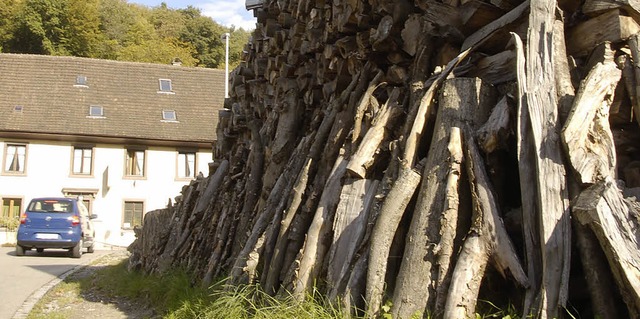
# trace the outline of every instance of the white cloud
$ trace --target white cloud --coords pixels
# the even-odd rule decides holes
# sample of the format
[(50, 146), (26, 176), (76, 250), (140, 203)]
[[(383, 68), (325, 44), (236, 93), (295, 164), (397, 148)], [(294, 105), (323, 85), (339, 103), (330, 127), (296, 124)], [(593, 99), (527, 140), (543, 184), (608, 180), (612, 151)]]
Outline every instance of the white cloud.
[(202, 10), (202, 14), (211, 18), (215, 21), (227, 27), (233, 26), (247, 30), (251, 30), (255, 29), (256, 20), (253, 16), (253, 11), (247, 11), (245, 7), (245, 2), (240, 0), (215, 0), (206, 2), (195, 5)]

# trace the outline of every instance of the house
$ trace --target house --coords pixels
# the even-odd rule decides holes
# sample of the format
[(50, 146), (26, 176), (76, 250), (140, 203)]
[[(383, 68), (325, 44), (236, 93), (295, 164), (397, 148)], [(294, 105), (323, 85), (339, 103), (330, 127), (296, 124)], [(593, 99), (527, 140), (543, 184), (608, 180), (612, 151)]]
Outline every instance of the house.
[(143, 63), (136, 63), (73, 57), (12, 54), (0, 54), (0, 150), (2, 154), (0, 177), (0, 196), (3, 206), (2, 213), (5, 218), (17, 218), (32, 198), (43, 196), (57, 196), (82, 197), (90, 212), (99, 216), (94, 221), (98, 243), (103, 247), (128, 245), (134, 238), (133, 227), (142, 223), (145, 212), (166, 207), (169, 200), (180, 194), (181, 189), (200, 173), (208, 175), (208, 166), (212, 159), (212, 145), (215, 141), (218, 110), (224, 106), (224, 70)]

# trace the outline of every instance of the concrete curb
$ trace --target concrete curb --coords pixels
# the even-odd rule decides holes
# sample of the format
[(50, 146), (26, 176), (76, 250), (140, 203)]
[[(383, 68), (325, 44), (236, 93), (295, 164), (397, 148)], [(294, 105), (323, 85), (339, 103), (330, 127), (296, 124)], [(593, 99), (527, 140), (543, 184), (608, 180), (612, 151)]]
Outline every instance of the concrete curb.
[[(29, 314), (37, 302), (50, 290), (58, 284), (67, 278), (68, 276), (89, 265), (97, 259), (90, 259), (92, 260), (87, 260), (71, 269), (63, 273), (50, 281), (37, 290), (29, 296), (11, 318), (14, 319), (23, 319), (27, 318)], [(102, 258), (111, 254), (116, 253), (114, 251), (97, 258)]]

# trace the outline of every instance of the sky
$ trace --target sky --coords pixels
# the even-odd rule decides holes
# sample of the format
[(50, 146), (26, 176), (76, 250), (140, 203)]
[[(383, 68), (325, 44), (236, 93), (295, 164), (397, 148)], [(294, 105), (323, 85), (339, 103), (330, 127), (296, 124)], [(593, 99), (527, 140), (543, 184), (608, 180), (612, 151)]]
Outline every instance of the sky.
[(218, 23), (228, 27), (232, 26), (241, 27), (246, 30), (251, 30), (255, 29), (256, 20), (253, 16), (253, 12), (245, 9), (245, 0), (129, 0), (128, 3), (135, 3), (145, 5), (151, 7), (159, 6), (162, 2), (166, 3), (169, 8), (178, 9), (185, 8), (190, 5), (200, 9), (202, 14), (211, 18)]

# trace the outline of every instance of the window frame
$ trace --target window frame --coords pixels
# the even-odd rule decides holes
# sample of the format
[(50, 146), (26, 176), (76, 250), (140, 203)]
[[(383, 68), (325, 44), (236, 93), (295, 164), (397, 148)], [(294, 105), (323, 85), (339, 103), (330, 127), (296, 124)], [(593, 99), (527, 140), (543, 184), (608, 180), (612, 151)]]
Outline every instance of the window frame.
[[(146, 179), (147, 171), (147, 151), (145, 148), (135, 147), (128, 147), (124, 149), (124, 179)], [(132, 174), (132, 168), (131, 164), (132, 164), (134, 160), (137, 164), (140, 164), (140, 160), (137, 157), (140, 152), (143, 154), (142, 165), (142, 174)], [(135, 154), (134, 158), (130, 157), (130, 153)]]
[[(74, 145), (71, 150), (71, 157), (70, 176), (77, 177), (93, 177), (94, 171), (95, 149), (94, 145)], [(76, 170), (76, 150), (82, 150), (82, 158), (81, 169), (78, 173)], [(89, 173), (84, 173), (82, 168), (84, 167), (86, 155), (84, 157), (86, 149), (90, 151), (89, 164), (88, 162), (89, 168)]]
[(85, 88), (88, 87), (88, 77), (84, 75), (78, 75), (77, 74), (76, 79), (74, 86), (77, 87), (81, 87)]
[[(159, 85), (157, 93), (171, 94), (175, 94), (173, 90), (172, 80), (170, 79), (164, 78), (160, 78), (158, 81), (158, 85)], [(168, 87), (169, 88), (165, 87), (168, 83)]]
[[(92, 118), (105, 118), (104, 113), (104, 107), (100, 105), (90, 105), (89, 108), (89, 113), (87, 117)], [(100, 112), (98, 115), (94, 114), (93, 110), (97, 110), (98, 108)]]
[(136, 212), (134, 206), (131, 218), (131, 222), (128, 226), (124, 225), (127, 223), (126, 217), (127, 217), (127, 203), (136, 204), (141, 204), (140, 219), (140, 226), (144, 225), (145, 209), (146, 204), (145, 200), (137, 199), (123, 199), (122, 205), (121, 228), (127, 230), (132, 230), (136, 226), (135, 221), (135, 216)]
[[(12, 142), (5, 142), (4, 145), (3, 155), (2, 162), (2, 175), (22, 176), (27, 176), (28, 160), (28, 143)], [(7, 166), (8, 164), (8, 149), (11, 147), (24, 147), (24, 151), (23, 166), (22, 170), (20, 171), (9, 170)], [(14, 157), (19, 156), (14, 153)], [(13, 163), (13, 158), (12, 161)]]
[[(191, 150), (178, 150), (176, 153), (176, 180), (192, 180), (196, 178), (198, 171), (198, 155), (197, 151)], [(191, 155), (189, 154), (193, 155), (193, 169), (192, 176), (186, 176), (185, 174), (181, 174), (181, 170), (187, 168), (188, 159), (186, 156)], [(181, 154), (185, 156), (185, 159), (181, 158)], [(184, 166), (182, 166), (181, 163), (184, 159)]]
[[(162, 121), (165, 122), (178, 122), (177, 116), (177, 112), (174, 110), (162, 110)], [(172, 114), (172, 118), (167, 117), (166, 114)]]

